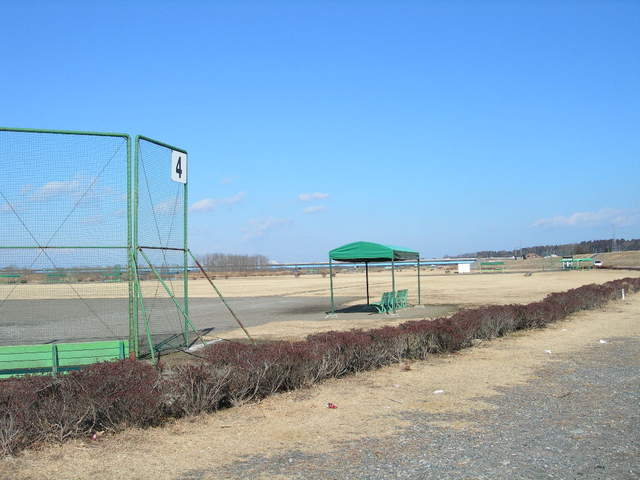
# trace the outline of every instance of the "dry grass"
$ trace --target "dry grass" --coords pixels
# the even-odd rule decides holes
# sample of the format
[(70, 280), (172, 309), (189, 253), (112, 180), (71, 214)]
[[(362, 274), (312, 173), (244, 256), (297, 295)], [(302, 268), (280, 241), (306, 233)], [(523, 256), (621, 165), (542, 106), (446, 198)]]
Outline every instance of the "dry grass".
[[(535, 375), (536, 369), (554, 360), (559, 355), (578, 354), (584, 347), (597, 345), (600, 338), (640, 337), (640, 294), (623, 301), (614, 302), (604, 310), (579, 313), (544, 330), (517, 333), (450, 356), (435, 357), (425, 362), (415, 362), (408, 371), (398, 365), (336, 381), (329, 381), (309, 389), (275, 396), (261, 402), (187, 420), (178, 421), (167, 427), (143, 431), (135, 430), (96, 442), (74, 442), (58, 447), (47, 447), (40, 451), (28, 451), (18, 458), (0, 461), (0, 479), (108, 479), (122, 477), (161, 480), (175, 478), (192, 470), (206, 470), (205, 480), (219, 478), (215, 473), (220, 467), (252, 454), (277, 455), (293, 449), (309, 452), (331, 452), (336, 442), (364, 437), (389, 435), (405, 424), (398, 414), (405, 411), (418, 410), (429, 412), (467, 412), (493, 408), (477, 401), (478, 397), (498, 395), (499, 388), (526, 382)], [(477, 425), (459, 422), (451, 425), (439, 424), (447, 428), (478, 428)], [(328, 401), (338, 404), (336, 411), (325, 408)], [(432, 394), (438, 388), (446, 391), (441, 395)]]
[[(592, 283), (602, 283), (619, 278), (640, 276), (640, 272), (630, 271), (596, 270), (583, 271), (541, 272), (528, 276), (520, 274), (495, 273), (489, 274), (437, 276), (428, 277), (423, 284), (423, 302), (429, 305), (456, 305), (469, 308), (481, 305), (496, 304), (527, 303), (540, 300), (550, 293), (562, 291)], [(336, 329), (343, 330), (354, 328), (366, 329), (388, 325), (396, 325), (412, 318), (420, 319), (426, 317), (425, 311), (415, 307), (400, 318), (386, 315), (373, 315), (365, 319), (358, 316), (351, 319), (349, 315), (339, 314), (337, 319), (269, 322), (249, 329), (251, 334), (257, 338), (266, 339), (301, 339), (307, 335)], [(362, 295), (359, 275), (340, 275), (336, 283), (342, 284), (340, 295)], [(246, 338), (243, 330), (235, 329), (219, 334), (226, 339), (237, 339)], [(384, 277), (376, 280), (388, 289), (388, 283), (384, 283)], [(405, 285), (409, 282), (406, 277), (402, 281)], [(363, 303), (359, 300), (350, 303)], [(408, 272), (402, 275), (410, 276)], [(411, 300), (416, 301), (415, 295)]]
[[(309, 335), (336, 330), (348, 330), (356, 328), (366, 330), (386, 326), (394, 326), (407, 321), (407, 318), (402, 318), (390, 315), (373, 315), (369, 319), (347, 320), (341, 319), (338, 321), (332, 319), (317, 321), (308, 320), (302, 321), (289, 321), (271, 322), (256, 326), (253, 326), (248, 329), (252, 337), (261, 340), (300, 340)], [(219, 336), (215, 336), (210, 338), (223, 338), (229, 340), (238, 340), (247, 339), (246, 335), (240, 328), (220, 333)]]
[[(640, 276), (640, 272), (626, 271), (589, 270), (564, 272), (537, 272), (527, 277), (518, 273), (454, 274), (445, 275), (437, 272), (422, 272), (423, 302), (433, 304), (456, 304), (473, 305), (491, 303), (527, 302), (555, 291), (565, 290), (589, 283), (601, 283), (626, 276)], [(226, 297), (298, 296), (310, 296), (329, 297), (329, 280), (319, 275), (286, 276), (272, 276), (217, 279), (215, 283)], [(44, 299), (77, 298), (74, 288), (83, 298), (124, 298), (128, 295), (127, 283), (77, 283), (71, 288), (65, 284), (48, 284), (0, 285), (0, 294), (7, 293), (14, 288), (11, 299)], [(334, 278), (334, 291), (337, 296), (364, 296), (365, 286), (363, 274), (341, 272)], [(373, 299), (391, 288), (391, 272), (371, 272), (370, 277), (370, 292)], [(417, 301), (416, 271), (407, 269), (396, 273), (397, 288), (408, 288), (413, 301)], [(215, 293), (204, 278), (189, 281), (190, 297), (199, 298), (214, 297)], [(154, 296), (157, 286), (156, 282), (142, 281), (142, 289), (144, 296)], [(180, 282), (173, 282), (174, 287), (180, 287)]]
[[(293, 296), (328, 296), (329, 279), (317, 274), (305, 274), (297, 277), (293, 275), (283, 275), (216, 278), (215, 282), (225, 296), (234, 297), (286, 295)], [(602, 282), (636, 273), (621, 273), (600, 271), (568, 272), (549, 271), (560, 267), (560, 258), (525, 260), (505, 260), (505, 272), (535, 272), (533, 277), (537, 279), (552, 278), (559, 288), (546, 289), (532, 280), (517, 291), (519, 295), (525, 293), (533, 283), (533, 295), (538, 290), (548, 293), (592, 282)], [(12, 290), (10, 299), (50, 299), (77, 298), (74, 288), (83, 298), (122, 298), (128, 295), (127, 283), (101, 283), (84, 282), (73, 284), (73, 289), (66, 284), (0, 284), (0, 296), (4, 297)], [(466, 303), (466, 296), (462, 302), (441, 299), (440, 292), (446, 290), (459, 298), (462, 289), (477, 298), (477, 288), (495, 281), (484, 277), (497, 277), (496, 285), (509, 288), (518, 282), (511, 277), (500, 279), (504, 274), (498, 273), (474, 274), (461, 276), (454, 273), (455, 267), (439, 268), (424, 267), (421, 271), (424, 284), (430, 302), (445, 303)], [(349, 296), (362, 296), (364, 289), (364, 274), (361, 268), (358, 272), (340, 271), (336, 277), (334, 284), (336, 295)], [(640, 266), (640, 250), (598, 254), (598, 258), (610, 266)], [(371, 296), (376, 297), (390, 289), (391, 271), (379, 271), (370, 272)], [(416, 268), (404, 267), (397, 274), (398, 288), (409, 288), (412, 295), (416, 293)], [(195, 298), (215, 296), (205, 278), (190, 279), (190, 296)], [(152, 297), (158, 287), (156, 281), (142, 281), (143, 295)], [(477, 303), (490, 303), (501, 297), (498, 291), (491, 296), (484, 298), (486, 292), (480, 292), (482, 297)], [(579, 274), (583, 277), (555, 277), (568, 273)], [(174, 287), (180, 289), (180, 282), (173, 282)], [(555, 281), (561, 278), (569, 281)], [(465, 281), (458, 282), (463, 276)]]
[[(582, 254), (574, 255), (575, 258), (593, 258), (603, 261), (605, 266), (628, 267), (640, 267), (640, 251), (627, 251), (623, 252), (613, 252), (594, 254)], [(555, 257), (551, 258), (534, 258), (523, 260), (504, 260), (504, 266), (506, 271), (524, 271), (556, 270), (561, 268), (561, 257)]]

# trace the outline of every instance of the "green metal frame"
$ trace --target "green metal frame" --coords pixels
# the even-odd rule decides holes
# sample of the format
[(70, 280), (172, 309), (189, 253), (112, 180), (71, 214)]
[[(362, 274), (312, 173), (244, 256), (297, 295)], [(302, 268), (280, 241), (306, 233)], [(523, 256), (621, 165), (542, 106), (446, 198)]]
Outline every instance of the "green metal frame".
[(123, 133), (100, 132), (67, 130), (0, 127), (0, 132), (93, 136), (123, 138), (126, 143), (127, 222), (127, 246), (51, 246), (45, 245), (23, 246), (0, 246), (0, 249), (66, 249), (75, 248), (126, 249), (128, 253), (127, 268), (128, 298), (129, 338), (127, 352), (132, 357), (139, 357), (141, 353), (139, 331), (140, 313), (143, 317), (146, 337), (152, 358), (155, 362), (156, 357), (138, 273), (138, 252), (144, 257), (184, 318), (182, 325), (182, 334), (185, 347), (188, 343), (190, 330), (196, 332), (189, 318), (189, 287), (188, 283), (189, 271), (188, 226), (188, 182), (183, 185), (184, 208), (183, 213), (183, 250), (183, 307), (179, 304), (148, 258), (140, 248), (138, 235), (139, 213), (139, 176), (140, 144), (141, 140), (172, 150), (188, 154), (187, 150), (141, 135), (135, 137), (135, 149), (132, 156), (132, 143), (130, 135)]
[[(81, 248), (88, 249), (125, 249), (130, 253), (132, 248), (132, 229), (133, 225), (132, 208), (131, 148), (131, 136), (125, 133), (70, 130), (0, 127), (0, 132), (30, 133), (37, 134), (72, 135), (83, 136), (104, 137), (121, 138), (125, 140), (126, 144), (126, 159), (127, 219), (127, 246), (51, 246), (47, 245), (27, 246), (0, 246), (1, 249), (38, 249), (36, 250)], [(128, 255), (129, 259), (127, 263), (128, 279), (128, 288), (129, 298), (128, 311), (130, 335), (129, 336), (130, 345), (133, 345), (132, 340), (131, 327), (134, 318), (133, 297), (133, 265), (131, 264), (130, 255)], [(137, 355), (137, 348), (134, 353)]]
[(55, 375), (79, 369), (84, 366), (103, 361), (123, 359), (128, 355), (129, 346), (126, 340), (86, 342), (51, 344), (4, 346), (0, 347), (0, 378), (4, 378), (32, 374), (48, 374)]
[[(133, 322), (136, 326), (131, 330), (135, 337), (134, 341), (136, 356), (140, 354), (138, 333), (139, 311), (144, 309), (144, 302), (139, 277), (137, 273), (137, 254), (140, 253), (145, 259), (183, 317), (182, 333), (184, 346), (188, 346), (190, 329), (195, 332), (189, 316), (188, 265), (188, 180), (183, 185), (183, 302), (184, 308), (175, 301), (175, 296), (162, 279), (140, 247), (138, 235), (139, 219), (139, 178), (140, 144), (141, 140), (172, 150), (181, 152), (188, 155), (185, 149), (142, 135), (137, 135), (134, 140), (135, 146), (134, 156), (133, 205), (133, 230), (131, 251), (136, 273), (135, 277), (133, 310), (134, 314)], [(145, 313), (143, 313), (149, 348), (153, 355), (154, 348), (148, 324), (148, 320)]]

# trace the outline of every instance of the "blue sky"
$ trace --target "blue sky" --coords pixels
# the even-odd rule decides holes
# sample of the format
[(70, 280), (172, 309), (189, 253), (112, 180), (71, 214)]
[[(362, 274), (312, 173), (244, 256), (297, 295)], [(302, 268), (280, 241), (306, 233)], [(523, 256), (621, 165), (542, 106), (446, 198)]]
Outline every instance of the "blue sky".
[(197, 252), (261, 253), (281, 262), (323, 260), (330, 248), (359, 239), (409, 246), (427, 257), (486, 249), (496, 249), (598, 238), (640, 236), (639, 174), (640, 170), (640, 3), (634, 1), (442, 2), (411, 1), (283, 2), (60, 2), (6, 2), (0, 17), (3, 65), (0, 77), (0, 124), (5, 126), (114, 131), (148, 135), (185, 148), (190, 152), (191, 248)]

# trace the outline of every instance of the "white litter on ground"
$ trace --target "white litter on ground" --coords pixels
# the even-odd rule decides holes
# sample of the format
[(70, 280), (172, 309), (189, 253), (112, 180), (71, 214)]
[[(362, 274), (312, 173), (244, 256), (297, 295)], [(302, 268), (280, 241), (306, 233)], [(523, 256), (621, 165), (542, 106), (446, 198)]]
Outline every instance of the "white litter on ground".
[(550, 350), (544, 350), (544, 353), (550, 354), (553, 352)]
[(435, 394), (440, 394), (444, 393), (444, 390), (436, 390), (432, 393)]
[(607, 344), (608, 342), (608, 341), (601, 339), (599, 341), (600, 344)]

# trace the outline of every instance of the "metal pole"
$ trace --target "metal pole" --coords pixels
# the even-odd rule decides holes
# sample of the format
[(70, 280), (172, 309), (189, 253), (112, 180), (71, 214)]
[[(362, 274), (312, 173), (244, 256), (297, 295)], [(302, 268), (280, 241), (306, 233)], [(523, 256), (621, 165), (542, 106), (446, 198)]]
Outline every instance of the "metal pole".
[[(150, 354), (152, 359), (153, 364), (157, 364), (156, 360), (155, 351), (152, 339), (149, 323), (148, 324), (149, 317), (147, 316), (143, 298), (142, 297), (141, 289), (139, 285), (139, 280), (136, 263), (133, 258), (133, 251), (131, 254), (132, 259), (131, 260), (134, 270), (135, 279), (134, 288), (134, 292), (137, 296), (136, 301), (136, 309), (139, 308), (143, 316), (146, 335), (147, 340)], [(139, 340), (136, 336), (136, 344), (139, 344)], [(136, 317), (137, 315), (137, 309), (136, 311)]]
[(77, 131), (71, 130), (62, 130), (42, 129), (20, 128), (4, 127), (0, 127), (0, 131), (14, 132), (21, 133), (38, 133), (51, 134), (74, 135), (94, 136), (115, 137), (121, 137), (125, 138), (130, 135), (124, 133), (106, 132)]
[(421, 303), (421, 288), (420, 269), (420, 259), (418, 256), (417, 266), (418, 286), (418, 305), (422, 304)]
[(332, 260), (330, 257), (329, 262), (329, 266), (330, 286), (331, 310), (331, 314), (335, 314), (334, 291), (333, 293), (333, 273), (332, 264)]
[(132, 237), (133, 233), (132, 228), (133, 223), (132, 218), (132, 198), (131, 151), (131, 139), (127, 135), (127, 227), (127, 261), (128, 297), (129, 342), (129, 354), (131, 358), (135, 358), (137, 354), (135, 347), (135, 336), (134, 328), (135, 318), (134, 313), (135, 291), (133, 275), (134, 271), (132, 260)]
[(395, 276), (395, 263), (393, 257), (392, 259), (392, 286), (393, 298), (392, 302), (393, 306), (393, 312), (395, 315), (396, 311), (396, 297)]
[(366, 283), (366, 287), (367, 305), (371, 304), (370, 303), (369, 286), (368, 263), (368, 262), (365, 262)]
[(149, 346), (149, 351), (154, 365), (157, 364), (156, 355), (151, 334), (150, 326), (148, 322), (149, 318), (146, 313), (144, 302), (142, 298), (140, 298), (139, 301), (140, 308), (144, 319), (145, 330), (148, 344)]
[(218, 289), (210, 278), (205, 270), (197, 259), (189, 249), (188, 253), (192, 258), (196, 265), (200, 270), (213, 288), (221, 300), (232, 316), (236, 321), (250, 340), (255, 344), (255, 340), (251, 336), (243, 324), (240, 320), (235, 313), (227, 303), (224, 297)]
[(188, 328), (189, 314), (188, 280), (188, 200), (188, 192), (187, 183), (185, 183), (183, 189), (184, 195), (183, 216), (184, 214), (183, 224), (184, 222), (183, 236), (184, 244), (183, 260), (184, 264), (183, 271), (184, 278), (183, 279), (183, 299), (185, 314), (185, 319), (183, 327), (183, 338), (185, 347), (187, 347), (189, 343), (189, 332)]
[[(139, 159), (140, 155), (139, 142), (139, 137), (135, 137), (135, 146), (133, 172), (134, 170), (133, 187), (132, 223), (133, 230), (132, 235), (131, 258), (133, 270), (135, 275), (133, 308), (134, 310), (132, 331), (133, 339), (133, 348), (137, 358), (140, 352), (139, 345), (139, 313), (142, 294), (138, 272), (138, 267), (137, 263), (138, 255), (139, 207)], [(154, 347), (150, 345), (151, 350)]]

